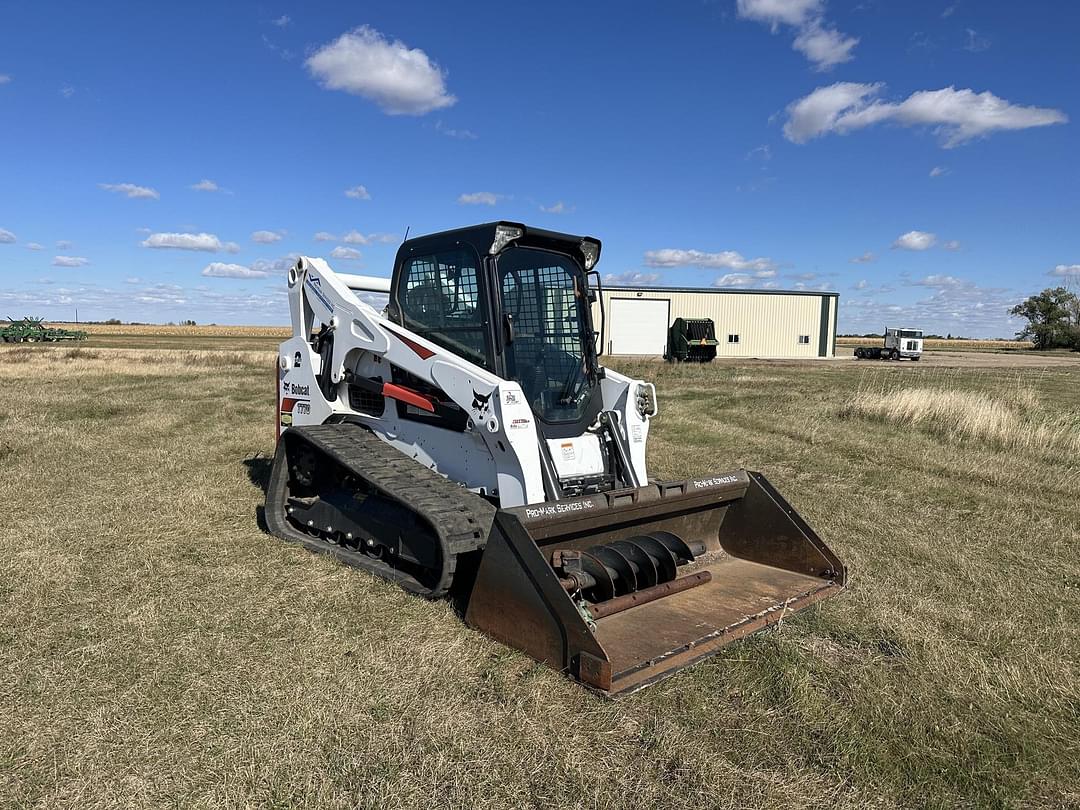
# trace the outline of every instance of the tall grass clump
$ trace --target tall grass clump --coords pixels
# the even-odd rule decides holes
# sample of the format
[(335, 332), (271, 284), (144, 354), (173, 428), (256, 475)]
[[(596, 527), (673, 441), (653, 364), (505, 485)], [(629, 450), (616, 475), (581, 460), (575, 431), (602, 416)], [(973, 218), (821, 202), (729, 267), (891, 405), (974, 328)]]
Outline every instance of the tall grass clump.
[(841, 408), (840, 417), (859, 417), (897, 425), (911, 426), (949, 437), (984, 442), (997, 447), (1038, 452), (1080, 452), (1080, 414), (1065, 412), (1053, 413), (1044, 408), (1034, 390), (1018, 386), (995, 394), (945, 387), (883, 387), (877, 390), (861, 389)]

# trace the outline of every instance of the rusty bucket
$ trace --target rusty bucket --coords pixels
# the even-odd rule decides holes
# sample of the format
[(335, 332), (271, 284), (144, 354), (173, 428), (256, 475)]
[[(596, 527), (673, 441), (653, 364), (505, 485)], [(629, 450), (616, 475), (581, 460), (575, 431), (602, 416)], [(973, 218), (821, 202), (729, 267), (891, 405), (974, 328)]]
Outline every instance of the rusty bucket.
[(838, 558), (761, 474), (742, 470), (718, 475), (499, 511), (483, 554), (465, 616), (468, 624), (609, 696), (633, 692), (717, 652), (722, 646), (840, 591), (846, 584), (846, 570)]

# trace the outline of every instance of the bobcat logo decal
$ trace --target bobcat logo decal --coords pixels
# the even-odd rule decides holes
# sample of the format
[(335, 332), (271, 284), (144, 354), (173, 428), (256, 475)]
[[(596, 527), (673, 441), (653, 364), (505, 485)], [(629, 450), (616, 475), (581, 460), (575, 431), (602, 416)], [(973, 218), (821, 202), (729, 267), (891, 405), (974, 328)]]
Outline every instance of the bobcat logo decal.
[(491, 395), (490, 391), (487, 395), (483, 395), (477, 392), (473, 388), (473, 397), (472, 408), (478, 412), (481, 417), (485, 414), (489, 406)]

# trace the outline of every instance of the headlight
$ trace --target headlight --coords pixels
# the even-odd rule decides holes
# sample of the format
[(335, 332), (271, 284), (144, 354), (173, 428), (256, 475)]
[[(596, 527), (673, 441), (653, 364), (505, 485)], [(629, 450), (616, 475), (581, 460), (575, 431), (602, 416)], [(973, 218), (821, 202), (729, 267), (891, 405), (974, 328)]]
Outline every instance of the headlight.
[(497, 224), (495, 230), (495, 236), (493, 241), (489, 250), (490, 255), (496, 255), (510, 242), (523, 236), (525, 230), (521, 227), (503, 224)]
[(588, 240), (582, 240), (580, 248), (584, 258), (584, 266), (586, 270), (591, 270), (597, 262), (599, 254), (600, 247), (598, 243)]

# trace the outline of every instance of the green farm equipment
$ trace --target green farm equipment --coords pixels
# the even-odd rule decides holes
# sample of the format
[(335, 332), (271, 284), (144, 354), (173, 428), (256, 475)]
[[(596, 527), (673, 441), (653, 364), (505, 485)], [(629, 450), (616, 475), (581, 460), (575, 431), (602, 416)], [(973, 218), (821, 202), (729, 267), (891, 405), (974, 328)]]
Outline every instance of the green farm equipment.
[(676, 318), (669, 331), (669, 338), (667, 359), (680, 361), (703, 362), (710, 362), (716, 357), (718, 343), (716, 339), (713, 320), (707, 318), (699, 319)]
[(28, 316), (18, 320), (8, 317), (9, 323), (6, 327), (0, 327), (0, 339), (7, 343), (76, 341), (85, 340), (87, 336), (87, 332), (47, 326), (41, 318), (33, 318)]

